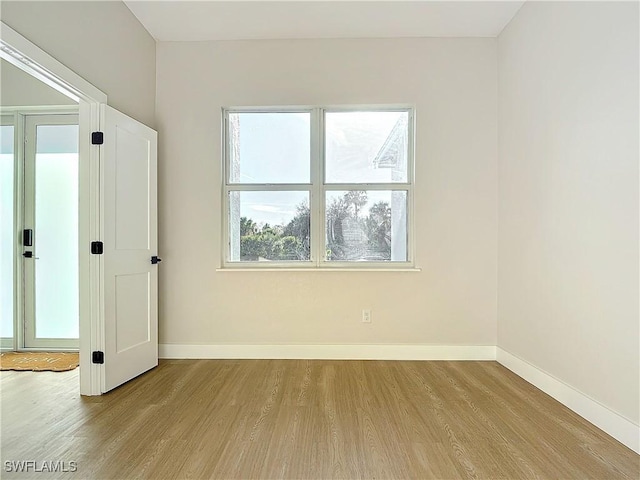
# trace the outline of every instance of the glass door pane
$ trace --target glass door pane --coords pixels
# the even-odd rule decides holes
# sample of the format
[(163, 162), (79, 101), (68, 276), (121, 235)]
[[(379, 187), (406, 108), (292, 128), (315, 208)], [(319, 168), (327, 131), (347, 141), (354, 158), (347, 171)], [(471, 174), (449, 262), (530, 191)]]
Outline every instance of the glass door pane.
[(12, 342), (7, 340), (13, 339), (14, 303), (14, 275), (13, 271), (14, 265), (14, 125), (0, 125), (0, 132), (0, 336), (3, 340), (2, 347), (12, 347)]
[(25, 282), (25, 348), (42, 347), (76, 348), (78, 344), (79, 326), (78, 201), (78, 133), (77, 116), (59, 115), (55, 116), (35, 116), (28, 118), (26, 124), (27, 142), (25, 158), (25, 229), (33, 229), (33, 246), (23, 246), (26, 255), (24, 260)]
[(35, 176), (35, 206), (36, 268), (35, 282), (36, 288), (36, 307), (35, 311), (36, 323), (36, 338), (78, 338), (79, 332), (78, 259), (78, 125), (38, 125), (37, 130), (37, 138)]

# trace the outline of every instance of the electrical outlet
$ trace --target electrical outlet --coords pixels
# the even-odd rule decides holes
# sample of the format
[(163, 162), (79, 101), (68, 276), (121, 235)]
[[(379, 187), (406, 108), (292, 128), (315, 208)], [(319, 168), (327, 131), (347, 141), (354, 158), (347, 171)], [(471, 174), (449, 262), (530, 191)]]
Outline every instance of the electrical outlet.
[(371, 323), (371, 311), (369, 310), (362, 310), (362, 322), (365, 323)]

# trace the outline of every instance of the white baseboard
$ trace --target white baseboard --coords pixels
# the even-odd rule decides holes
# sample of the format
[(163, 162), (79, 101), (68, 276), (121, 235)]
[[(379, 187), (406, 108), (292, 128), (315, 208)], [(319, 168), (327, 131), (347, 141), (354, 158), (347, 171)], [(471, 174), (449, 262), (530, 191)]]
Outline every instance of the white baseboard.
[(197, 345), (159, 344), (159, 357), (167, 359), (315, 359), (338, 360), (496, 360), (496, 346), (456, 346), (434, 345), (389, 344), (344, 344), (340, 345), (316, 344), (293, 344), (271, 345), (257, 344), (241, 345), (235, 344)]
[(159, 344), (159, 357), (165, 359), (313, 359), (336, 360), (496, 360), (501, 364), (572, 410), (634, 451), (640, 454), (640, 426), (625, 418), (567, 384), (540, 369), (500, 348), (493, 346), (422, 345), (402, 344), (270, 344), (219, 344), (215, 345), (181, 344)]
[(558, 401), (570, 409), (636, 452), (640, 454), (640, 426), (627, 419), (576, 389), (526, 361), (498, 347), (496, 353), (496, 360), (504, 366)]

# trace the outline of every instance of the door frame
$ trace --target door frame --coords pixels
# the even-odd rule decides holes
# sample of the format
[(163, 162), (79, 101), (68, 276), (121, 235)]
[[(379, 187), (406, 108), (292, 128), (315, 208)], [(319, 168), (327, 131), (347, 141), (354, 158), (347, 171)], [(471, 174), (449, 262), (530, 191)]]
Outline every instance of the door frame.
[[(16, 230), (20, 232), (27, 228), (35, 228), (34, 245), (30, 249), (37, 255), (39, 227), (36, 223), (36, 192), (38, 188), (35, 178), (37, 170), (37, 128), (41, 125), (78, 125), (78, 106), (68, 109), (50, 109), (33, 112), (19, 112), (18, 119), (23, 124), (24, 136), (33, 140), (24, 144), (24, 155), (17, 159), (15, 171), (22, 175), (23, 179), (21, 187), (16, 192), (22, 199), (22, 212), (18, 217), (20, 224)], [(27, 247), (14, 242), (14, 255), (21, 265), (22, 281), (15, 282), (22, 294), (20, 303), (23, 310), (23, 314), (14, 325), (14, 331), (22, 334), (22, 342), (18, 343), (16, 351), (22, 348), (25, 350), (38, 349), (57, 350), (78, 349), (78, 339), (72, 338), (46, 338), (38, 337), (37, 332), (36, 288), (37, 256), (32, 259), (25, 259), (22, 254)], [(15, 334), (16, 339), (20, 338)]]
[[(0, 124), (14, 126), (14, 202), (13, 207), (14, 221), (13, 226), (14, 238), (18, 238), (24, 228), (25, 222), (24, 214), (25, 206), (25, 188), (24, 165), (26, 151), (24, 139), (26, 130), (25, 122), (28, 117), (44, 117), (52, 115), (73, 115), (78, 118), (78, 105), (12, 106), (0, 106)], [(9, 339), (5, 338), (0, 339), (0, 350), (20, 351), (30, 349), (25, 347), (26, 339), (24, 328), (25, 316), (25, 304), (19, 290), (24, 289), (24, 268), (22, 256), (23, 246), (14, 240), (13, 244), (14, 266), (13, 270), (14, 294), (13, 337)], [(51, 350), (65, 350), (65, 348), (51, 347), (46, 347)]]
[[(79, 126), (79, 288), (80, 337), (79, 342), (80, 366), (80, 395), (101, 395), (103, 370), (100, 365), (92, 363), (92, 351), (104, 351), (103, 326), (103, 300), (100, 256), (91, 254), (89, 248), (91, 241), (101, 239), (100, 194), (100, 156), (99, 147), (91, 145), (91, 132), (100, 130), (103, 120), (100, 115), (100, 105), (107, 103), (107, 95), (85, 80), (0, 20), (0, 57), (68, 97), (78, 102)], [(14, 262), (14, 277), (16, 272)]]

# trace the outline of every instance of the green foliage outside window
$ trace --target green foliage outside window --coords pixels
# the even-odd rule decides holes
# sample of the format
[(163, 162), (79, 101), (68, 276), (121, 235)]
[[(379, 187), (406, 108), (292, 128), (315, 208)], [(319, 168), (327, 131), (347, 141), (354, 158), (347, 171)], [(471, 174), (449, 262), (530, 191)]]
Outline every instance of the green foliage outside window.
[[(362, 209), (367, 203), (367, 193), (363, 191), (349, 191), (339, 198), (333, 198), (326, 211), (326, 252), (327, 260), (365, 260), (370, 259), (389, 260), (391, 256), (391, 208), (387, 202), (379, 201), (371, 206), (366, 216), (362, 217)], [(240, 217), (240, 246), (241, 260), (246, 261), (266, 260), (275, 261), (302, 261), (310, 259), (310, 208), (305, 202), (296, 207), (296, 215), (288, 224), (272, 226), (268, 224), (258, 225), (250, 218)]]

